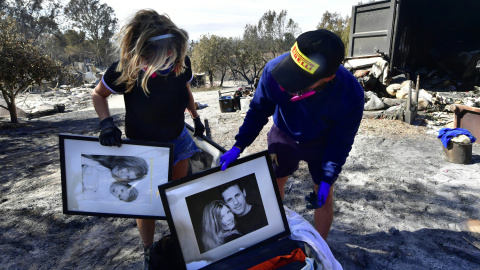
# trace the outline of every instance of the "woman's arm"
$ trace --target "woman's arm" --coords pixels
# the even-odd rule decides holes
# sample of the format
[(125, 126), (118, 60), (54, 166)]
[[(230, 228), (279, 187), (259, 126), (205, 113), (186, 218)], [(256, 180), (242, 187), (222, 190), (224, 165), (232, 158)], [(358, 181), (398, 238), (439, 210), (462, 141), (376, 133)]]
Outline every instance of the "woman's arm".
[(110, 117), (108, 102), (107, 98), (113, 93), (106, 87), (105, 86), (102, 81), (100, 81), (92, 93), (92, 99), (95, 110), (97, 113), (100, 119), (100, 121), (105, 119), (106, 118)]
[(187, 87), (189, 94), (189, 102), (187, 107), (188, 111), (189, 111), (194, 123), (194, 132), (193, 136), (197, 136), (202, 135), (205, 130), (205, 128), (202, 122), (201, 121), (196, 109), (195, 102), (190, 87), (190, 83), (187, 83)]
[(189, 95), (189, 104), (188, 102), (187, 108), (190, 114), (193, 119), (197, 118), (199, 116), (196, 109), (195, 102), (193, 95), (190, 88), (190, 83), (187, 83), (187, 87)]

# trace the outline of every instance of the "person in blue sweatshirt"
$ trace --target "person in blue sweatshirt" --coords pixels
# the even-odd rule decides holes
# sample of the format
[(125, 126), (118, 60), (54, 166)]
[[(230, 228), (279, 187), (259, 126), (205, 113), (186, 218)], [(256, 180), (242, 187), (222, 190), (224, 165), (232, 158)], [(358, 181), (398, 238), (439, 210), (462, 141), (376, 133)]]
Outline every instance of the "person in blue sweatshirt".
[(221, 157), (220, 161), (223, 171), (238, 158), (241, 152), (253, 142), (272, 114), (274, 122), (267, 138), (268, 148), (273, 160), (273, 167), (282, 199), (284, 195), (284, 187), (288, 179), (298, 168), (299, 160), (307, 161), (310, 174), (314, 183), (313, 190), (305, 197), (308, 203), (307, 208), (314, 209), (315, 227), (323, 238), (327, 238), (333, 219), (333, 190), (332, 186), (342, 169), (350, 152), (363, 115), (364, 103), (364, 90), (353, 75), (341, 65), (344, 58), (344, 44), (337, 35), (324, 29), (302, 33), (297, 39), (290, 52), (282, 55), (268, 62), (264, 69), (244, 121), (238, 132), (234, 146)]

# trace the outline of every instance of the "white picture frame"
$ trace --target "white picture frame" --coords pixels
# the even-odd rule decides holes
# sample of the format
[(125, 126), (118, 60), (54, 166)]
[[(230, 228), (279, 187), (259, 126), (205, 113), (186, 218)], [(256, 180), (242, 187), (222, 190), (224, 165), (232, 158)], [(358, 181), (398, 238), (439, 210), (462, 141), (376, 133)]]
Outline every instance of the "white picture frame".
[(63, 214), (120, 217), (154, 219), (166, 219), (165, 212), (158, 191), (158, 185), (166, 183), (171, 179), (171, 170), (173, 162), (173, 144), (149, 142), (142, 142), (131, 140), (122, 140), (122, 147), (112, 147), (102, 146), (97, 137), (69, 134), (59, 134), (61, 169)]

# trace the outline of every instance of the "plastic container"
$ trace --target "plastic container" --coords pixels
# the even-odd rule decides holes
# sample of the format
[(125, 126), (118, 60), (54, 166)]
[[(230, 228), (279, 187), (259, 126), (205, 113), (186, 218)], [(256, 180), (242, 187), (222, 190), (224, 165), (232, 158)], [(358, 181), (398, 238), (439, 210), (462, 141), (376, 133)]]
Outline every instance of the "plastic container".
[(443, 158), (444, 160), (452, 163), (465, 164), (469, 164), (471, 163), (472, 153), (472, 143), (465, 143), (463, 144), (451, 141), (448, 143), (448, 147), (444, 147), (442, 143), (443, 153)]
[(243, 112), (247, 112), (249, 110), (249, 106), (252, 99), (247, 97), (248, 98), (241, 97), (243, 98), (240, 98), (241, 111)]
[(234, 100), (232, 97), (228, 96), (224, 96), (219, 98), (219, 103), (221, 112), (233, 112), (235, 111), (234, 104)]

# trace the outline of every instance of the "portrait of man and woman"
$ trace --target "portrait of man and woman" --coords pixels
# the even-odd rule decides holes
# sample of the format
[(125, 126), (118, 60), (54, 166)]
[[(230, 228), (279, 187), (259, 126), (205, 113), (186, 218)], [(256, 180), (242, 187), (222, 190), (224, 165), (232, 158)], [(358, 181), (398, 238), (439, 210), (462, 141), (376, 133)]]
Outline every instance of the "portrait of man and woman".
[(139, 190), (136, 186), (141, 181), (146, 177), (149, 171), (149, 167), (144, 158), (133, 156), (118, 156), (82, 154), (81, 163), (82, 161), (82, 179), (80, 196), (83, 200), (106, 201), (111, 201), (138, 202)]
[(246, 235), (263, 227), (268, 225), (268, 221), (266, 215), (255, 174), (251, 174), (193, 195), (186, 198), (187, 205), (193, 225), (200, 252), (203, 253)]

